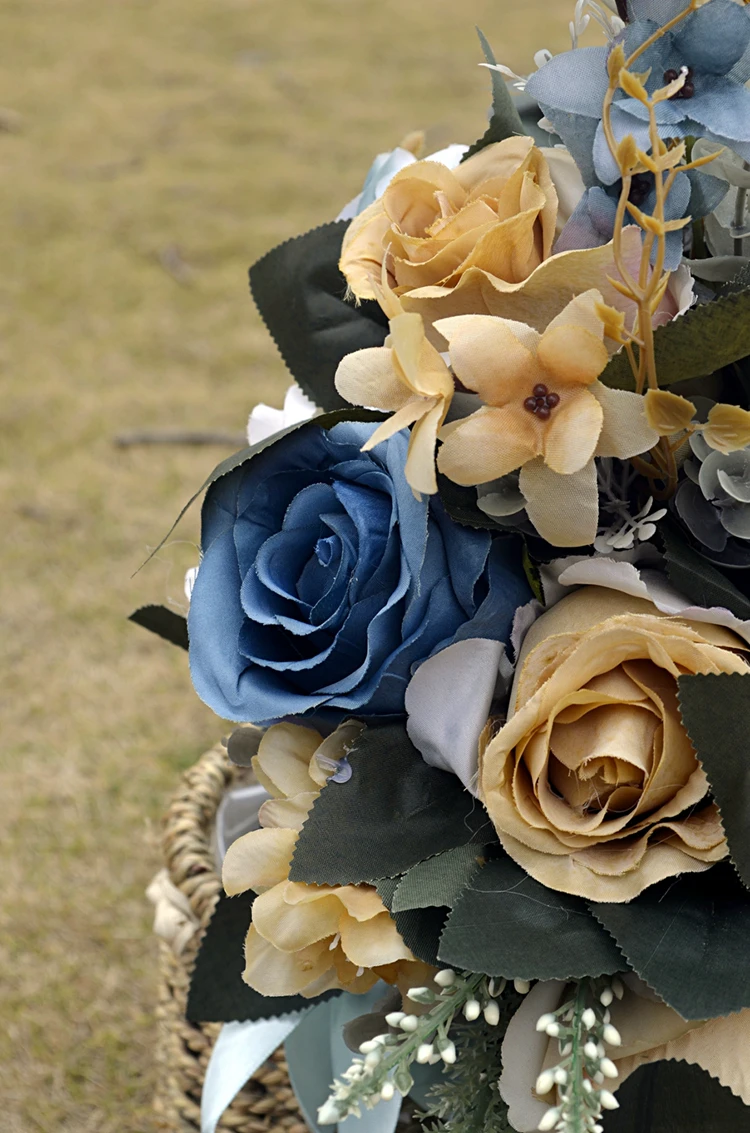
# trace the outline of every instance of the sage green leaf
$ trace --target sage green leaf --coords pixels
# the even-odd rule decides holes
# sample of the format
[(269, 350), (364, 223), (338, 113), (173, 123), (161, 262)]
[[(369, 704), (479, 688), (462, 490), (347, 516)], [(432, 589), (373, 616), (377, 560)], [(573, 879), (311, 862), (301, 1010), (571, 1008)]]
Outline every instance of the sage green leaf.
[[(513, 135), (525, 135), (527, 132), (515, 106), (502, 74), (496, 70), (491, 70), (493, 100), (490, 121), (488, 128), (482, 137), (470, 147), (462, 160), (464, 161), (490, 144), (502, 141)], [(481, 30), (476, 28), (486, 62), (494, 66), (496, 59), (488, 41)]]
[(745, 886), (750, 888), (750, 775), (748, 771), (748, 740), (750, 736), (750, 675), (736, 674), (682, 676), (678, 678), (679, 700), (682, 719), (694, 748), (708, 779), (713, 797), (719, 807), (731, 857)]
[(347, 283), (338, 266), (347, 220), (326, 224), (270, 250), (249, 271), (251, 292), (260, 313), (292, 375), (303, 390), (321, 409), (332, 411), (348, 405), (335, 388), (334, 379), (337, 367), (344, 356), (359, 349), (383, 345), (388, 329), (387, 319), (375, 301), (360, 303), (346, 300)]
[(395, 913), (417, 908), (438, 907), (453, 907), (456, 900), (485, 862), (482, 848), (472, 843), (443, 852), (413, 866), (400, 881), (394, 895), (390, 908)]
[(616, 1090), (620, 1108), (607, 1114), (604, 1120), (605, 1133), (746, 1133), (750, 1128), (750, 1108), (701, 1068), (684, 1062), (661, 1061), (640, 1067)]
[(188, 650), (188, 642), (187, 619), (162, 605), (147, 605), (136, 610), (129, 616), (129, 620), (183, 649)]
[(408, 737), (404, 722), (367, 726), (348, 756), (352, 774), (347, 782), (328, 782), (315, 802), (299, 836), (290, 872), (290, 880), (316, 884), (358, 884), (402, 874), (424, 858), (478, 839), (482, 846), (495, 835), (486, 810), (466, 791), (456, 776), (427, 765)]
[[(654, 348), (659, 387), (666, 387), (689, 379), (708, 376), (717, 370), (750, 354), (750, 290), (743, 290), (717, 298), (714, 302), (698, 305), (654, 332)], [(635, 389), (630, 365), (624, 349), (613, 357), (599, 379), (610, 388)]]
[(282, 438), (300, 429), (319, 427), (329, 429), (343, 421), (376, 422), (385, 420), (385, 414), (376, 411), (350, 407), (316, 417), (311, 421), (301, 422), (283, 429), (264, 439), (233, 454), (217, 465), (199, 489), (194, 493), (183, 507), (167, 533), (141, 566), (139, 571), (161, 550), (193, 503), (200, 497), (207, 488), (219, 479), (246, 463)]
[(750, 264), (745, 264), (721, 289), (721, 295), (731, 294), (750, 289)]
[(649, 888), (628, 904), (598, 903), (591, 906), (593, 913), (614, 938), (633, 969), (661, 998), (687, 1020), (706, 1019), (725, 1015), (750, 1007), (750, 966), (748, 962), (748, 942), (750, 938), (750, 897), (729, 863), (719, 863), (704, 873), (668, 879)]
[(714, 566), (690, 547), (674, 523), (668, 520), (660, 525), (659, 530), (663, 540), (667, 574), (673, 586), (694, 603), (706, 607), (722, 607), (728, 609), (737, 617), (745, 620), (750, 619), (750, 600)]
[(440, 963), (497, 977), (547, 980), (592, 977), (624, 970), (624, 960), (609, 934), (597, 923), (582, 900), (547, 888), (531, 878), (507, 855), (487, 863), (458, 898), (445, 927), (439, 949)]
[[(265, 997), (247, 985), (242, 978), (244, 967), (244, 943), (251, 921), (252, 895), (231, 897), (221, 894), (202, 940), (191, 979), (186, 1010), (186, 1018), (193, 1023), (247, 1021), (278, 1017), (310, 1007), (311, 1001), (300, 996), (276, 997)], [(322, 999), (341, 993), (329, 991)]]

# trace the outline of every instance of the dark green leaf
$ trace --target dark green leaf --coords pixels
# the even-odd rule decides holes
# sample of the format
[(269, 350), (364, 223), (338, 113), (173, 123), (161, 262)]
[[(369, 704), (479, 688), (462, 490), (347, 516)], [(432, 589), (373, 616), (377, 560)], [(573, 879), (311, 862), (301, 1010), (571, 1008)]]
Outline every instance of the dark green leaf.
[(390, 878), (385, 878), (379, 879), (373, 882), (377, 892), (384, 904), (390, 911), (395, 893), (401, 880), (400, 876)]
[(161, 605), (153, 605), (143, 606), (135, 611), (128, 617), (132, 622), (154, 633), (173, 644), (183, 649), (188, 650), (188, 640), (187, 621), (185, 617)]
[(222, 893), (202, 940), (191, 979), (186, 1010), (187, 1019), (193, 1023), (246, 1021), (276, 1017), (310, 1007), (311, 1001), (300, 996), (278, 997), (265, 997), (248, 986), (241, 977), (244, 967), (244, 942), (251, 922), (252, 895), (228, 897)]
[[(750, 291), (744, 290), (692, 308), (682, 316), (657, 329), (654, 335), (654, 346), (659, 386), (664, 387), (692, 378), (704, 377), (725, 366), (750, 354)], [(601, 376), (600, 381), (612, 388), (633, 389), (634, 385), (631, 368), (626, 353), (621, 351), (611, 359)]]
[(438, 487), (441, 500), (451, 518), (462, 525), (480, 529), (508, 532), (509, 528), (502, 526), (478, 507), (476, 488), (458, 485), (443, 475), (438, 474)]
[(382, 421), (386, 415), (376, 411), (350, 407), (321, 415), (310, 421), (294, 424), (232, 455), (217, 465), (199, 489), (194, 493), (181, 510), (168, 532), (144, 562), (139, 569), (143, 568), (163, 547), (195, 500), (202, 495), (204, 491), (219, 479), (244, 464), (287, 435), (300, 429), (319, 427), (329, 429), (342, 421), (357, 421), (368, 422)]
[(405, 943), (419, 960), (439, 967), (438, 952), (440, 940), (445, 924), (448, 912), (446, 908), (431, 908), (424, 909), (412, 909), (394, 915), (396, 926)]
[(483, 845), (494, 833), (485, 809), (465, 790), (456, 776), (427, 765), (408, 737), (403, 722), (367, 727), (348, 756), (353, 776), (346, 782), (329, 782), (320, 793), (300, 833), (291, 868), (290, 879), (315, 884), (358, 884), (374, 878), (394, 877), (431, 855), (477, 840)]
[(667, 521), (660, 526), (660, 533), (663, 538), (668, 578), (675, 588), (694, 603), (706, 607), (718, 606), (728, 609), (740, 619), (750, 619), (750, 600), (737, 589), (723, 574), (689, 546), (674, 523)]
[(605, 1115), (604, 1122), (605, 1133), (748, 1133), (750, 1129), (750, 1108), (701, 1068), (681, 1062), (662, 1061), (640, 1067), (616, 1091), (621, 1108)]
[(457, 898), (485, 862), (482, 847), (470, 843), (444, 852), (415, 865), (407, 872), (398, 885), (390, 907), (394, 913), (416, 908), (439, 907), (453, 907)]
[[(502, 74), (494, 70), (490, 70), (493, 98), (492, 109), (489, 127), (481, 138), (472, 145), (464, 157), (464, 161), (490, 144), (502, 141), (513, 135), (525, 135), (527, 131), (515, 106)], [(476, 28), (486, 62), (494, 66), (496, 59), (488, 41), (481, 30)]]
[(291, 373), (306, 394), (321, 408), (327, 411), (339, 409), (347, 404), (335, 389), (334, 378), (338, 365), (345, 355), (362, 348), (382, 345), (387, 333), (387, 319), (376, 302), (346, 302), (347, 282), (338, 267), (343, 237), (349, 222), (341, 221), (327, 224), (286, 242), (270, 251), (249, 270), (251, 292), (261, 315)]
[(745, 886), (750, 888), (750, 769), (748, 762), (748, 738), (750, 734), (750, 675), (736, 674), (682, 676), (678, 679), (680, 707), (683, 721), (709, 782), (714, 800), (718, 804), (732, 859)]
[(577, 898), (548, 889), (531, 878), (508, 856), (487, 863), (459, 897), (450, 915), (440, 943), (439, 956), (442, 963), (498, 977), (532, 979), (565, 979), (614, 973), (624, 968), (624, 961), (613, 941), (591, 915), (585, 903)]
[(705, 1019), (729, 1014), (750, 1006), (750, 966), (748, 962), (748, 941), (750, 937), (750, 897), (729, 863), (721, 863), (704, 873), (669, 879), (650, 887), (628, 904), (592, 904), (592, 911), (614, 938), (636, 973), (685, 1019)]

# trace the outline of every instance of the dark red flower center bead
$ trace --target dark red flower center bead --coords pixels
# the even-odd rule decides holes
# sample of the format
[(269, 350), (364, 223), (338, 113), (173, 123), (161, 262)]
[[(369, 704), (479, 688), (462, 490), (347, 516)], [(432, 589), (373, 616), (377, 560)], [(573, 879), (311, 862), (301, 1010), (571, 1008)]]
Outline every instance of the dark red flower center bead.
[(539, 418), (545, 420), (549, 418), (552, 410), (559, 404), (560, 398), (557, 393), (549, 391), (547, 386), (540, 383), (533, 388), (532, 395), (524, 400), (523, 404), (525, 409)]
[[(674, 94), (670, 100), (689, 99), (693, 97), (695, 93), (695, 89), (692, 77), (693, 73), (692, 68), (686, 68), (686, 74), (685, 81), (681, 89)], [(681, 72), (674, 69), (665, 70), (663, 77), (665, 84), (669, 84), (679, 78)]]

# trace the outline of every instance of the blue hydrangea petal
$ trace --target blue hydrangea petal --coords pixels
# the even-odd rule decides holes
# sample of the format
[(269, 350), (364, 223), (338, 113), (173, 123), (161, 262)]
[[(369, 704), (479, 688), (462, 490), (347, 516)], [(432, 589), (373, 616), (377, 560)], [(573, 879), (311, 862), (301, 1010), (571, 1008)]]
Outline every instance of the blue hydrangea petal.
[[(719, 178), (712, 176), (702, 169), (688, 170), (686, 175), (689, 179), (691, 187), (690, 199), (684, 215), (689, 215), (694, 219), (699, 219), (708, 215), (715, 210), (727, 194), (729, 187), (727, 183)], [(705, 169), (710, 170), (711, 166), (709, 164)]]
[(700, 89), (696, 88), (696, 95), (691, 100), (684, 100), (687, 105), (691, 118), (699, 123), (716, 137), (725, 139), (731, 148), (739, 152), (736, 143), (750, 143), (750, 91), (725, 79), (712, 76), (701, 77)]
[(683, 57), (684, 63), (698, 71), (720, 76), (726, 75), (742, 57), (750, 41), (750, 15), (745, 8), (729, 0), (711, 0), (706, 4), (692, 13), (671, 34), (676, 48)]
[[(612, 185), (621, 179), (621, 173), (607, 142), (602, 123), (599, 122), (596, 130), (593, 149), (594, 165), (599, 181), (605, 185)], [(620, 109), (620, 103), (612, 106), (611, 121), (614, 136), (618, 143), (629, 134), (633, 136), (638, 147), (645, 151), (650, 149), (649, 127), (647, 123), (640, 122), (629, 114)]]
[(599, 186), (594, 186), (586, 191), (563, 229), (553, 249), (555, 254), (575, 249), (599, 247), (609, 242), (613, 236), (617, 205), (615, 199)]
[(585, 47), (556, 55), (528, 79), (526, 92), (542, 106), (599, 119), (609, 82), (607, 67), (608, 48), (604, 47)]
[(656, 22), (657, 26), (663, 26), (682, 12), (687, 5), (685, 0), (629, 0), (629, 11), (632, 20), (644, 21), (648, 20)]
[(555, 130), (570, 153), (580, 173), (584, 183), (587, 187), (598, 183), (593, 162), (593, 146), (598, 124), (598, 117), (575, 114), (552, 107), (547, 104), (540, 104), (540, 108)]

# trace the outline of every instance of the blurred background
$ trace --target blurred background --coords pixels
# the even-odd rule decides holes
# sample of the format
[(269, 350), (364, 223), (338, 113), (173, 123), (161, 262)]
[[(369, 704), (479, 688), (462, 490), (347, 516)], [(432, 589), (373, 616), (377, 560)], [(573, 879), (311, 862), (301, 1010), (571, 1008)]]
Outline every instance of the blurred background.
[(246, 267), (271, 246), (329, 219), (357, 192), (376, 151), (390, 149), (413, 129), (425, 128), (429, 150), (454, 141), (473, 142), (485, 129), (490, 87), (473, 26), (484, 29), (500, 61), (527, 74), (535, 50), (567, 47), (573, 0), (134, 0), (0, 0), (0, 264), (0, 593), (1, 716), (0, 822), (0, 1089), (3, 1133), (140, 1133), (151, 1128), (156, 945), (144, 889), (159, 866), (159, 819), (181, 773), (226, 730), (191, 691), (185, 654), (126, 621), (131, 609), (150, 600), (184, 611), (183, 574), (197, 559), (198, 507), (144, 571), (131, 577), (207, 473), (236, 446), (116, 446), (116, 436), (136, 430), (215, 430), (241, 438), (249, 411), (258, 400), (280, 406), (289, 378), (247, 295)]

